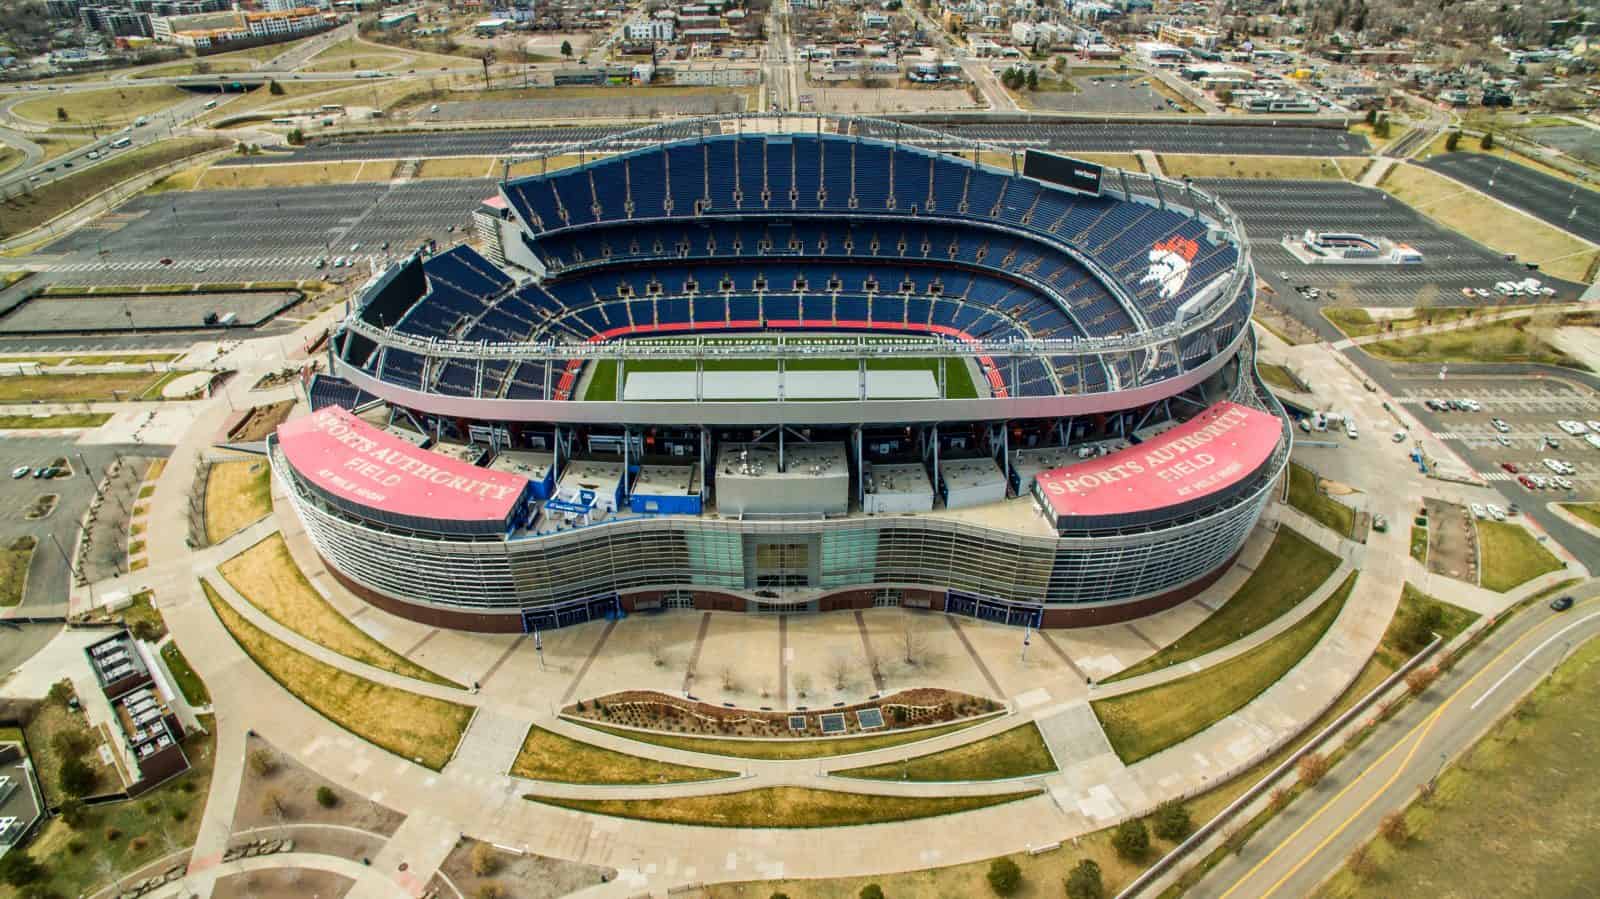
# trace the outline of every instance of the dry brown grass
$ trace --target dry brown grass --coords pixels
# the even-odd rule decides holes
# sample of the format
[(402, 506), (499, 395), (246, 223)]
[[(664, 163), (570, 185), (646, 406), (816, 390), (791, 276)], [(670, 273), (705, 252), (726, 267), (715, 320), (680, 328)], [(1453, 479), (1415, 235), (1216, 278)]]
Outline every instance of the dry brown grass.
[(367, 680), (312, 658), (268, 635), (233, 609), (206, 581), (202, 582), (209, 604), (237, 643), (273, 680), (330, 721), (381, 748), (436, 771), (447, 765), (471, 718), (472, 707), (414, 693)]
[(205, 521), (208, 542), (214, 545), (270, 514), (272, 510), (269, 465), (264, 459), (222, 462), (213, 464), (208, 475), (205, 498)]
[(313, 588), (293, 560), (281, 535), (273, 534), (218, 567), (222, 577), (252, 604), (279, 624), (312, 641), (348, 658), (395, 674), (444, 686), (460, 688), (459, 684), (410, 661), (362, 631), (342, 615)]
[(583, 784), (645, 784), (702, 781), (737, 776), (731, 772), (663, 762), (616, 751), (570, 738), (534, 725), (529, 731), (511, 769), (511, 775), (542, 781)]

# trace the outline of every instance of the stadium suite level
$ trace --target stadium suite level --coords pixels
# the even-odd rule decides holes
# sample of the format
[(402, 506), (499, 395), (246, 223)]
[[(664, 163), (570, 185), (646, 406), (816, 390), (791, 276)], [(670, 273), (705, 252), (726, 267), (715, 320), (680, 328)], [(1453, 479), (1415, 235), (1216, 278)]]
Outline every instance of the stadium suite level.
[(908, 127), (893, 142), (861, 138), (882, 123), (818, 117), (815, 133), (747, 133), (668, 141), (662, 127), (603, 139), (580, 151), (594, 162), (503, 184), (487, 258), (464, 246), (402, 260), (367, 286), (330, 345), (331, 370), (310, 388), (316, 415), (285, 427), (269, 444), (275, 471), (328, 567), (359, 594), (401, 615), (452, 627), (513, 632), (650, 607), (802, 610), (904, 603), (1032, 626), (1095, 624), (1135, 617), (1180, 601), (1208, 584), (1243, 545), (1286, 461), (1291, 433), (1255, 375), (1248, 321), (1254, 293), (1248, 246), (1229, 209), (1188, 185), (1041, 156), (998, 169), (967, 158), (998, 149)]

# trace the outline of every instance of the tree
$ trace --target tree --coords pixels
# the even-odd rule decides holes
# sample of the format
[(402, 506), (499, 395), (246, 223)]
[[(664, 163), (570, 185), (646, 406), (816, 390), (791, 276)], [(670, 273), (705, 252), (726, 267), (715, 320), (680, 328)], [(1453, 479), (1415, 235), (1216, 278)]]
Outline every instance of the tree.
[(98, 774), (80, 758), (70, 757), (62, 762), (59, 773), (59, 781), (62, 788), (69, 796), (80, 797), (90, 794), (95, 788)]
[(1417, 668), (1406, 675), (1405, 682), (1410, 693), (1414, 696), (1420, 696), (1432, 685), (1439, 675), (1438, 668), (1428, 667), (1430, 668)]
[(1328, 772), (1331, 766), (1329, 759), (1324, 755), (1313, 752), (1302, 757), (1298, 763), (1299, 779), (1302, 785), (1308, 787), (1314, 787)]
[(858, 894), (859, 899), (884, 899), (884, 893), (881, 887), (876, 883), (869, 883), (860, 890)]
[(1366, 125), (1372, 126), (1376, 126), (1378, 111), (1375, 106), (1368, 109), (1365, 118)]
[(44, 867), (32, 857), (21, 851), (13, 851), (0, 858), (0, 880), (14, 887), (22, 887), (34, 883), (43, 877), (45, 873)]
[(564, 40), (560, 49), (561, 54), (565, 57), (570, 58), (573, 56), (573, 49), (570, 41)]
[(73, 829), (79, 829), (86, 821), (86, 806), (80, 798), (68, 798), (62, 802), (59, 808), (59, 812), (63, 822)]
[(493, 848), (489, 843), (480, 842), (475, 844), (470, 853), (469, 860), (471, 868), (474, 874), (480, 877), (492, 876), (500, 869), (501, 861)]
[(1415, 653), (1427, 645), (1432, 639), (1434, 633), (1443, 625), (1443, 608), (1437, 604), (1429, 603), (1415, 614), (1407, 617), (1396, 640), (1405, 651)]
[(281, 96), (286, 92), (276, 79), (268, 81), (269, 94), (276, 96)]
[(827, 677), (836, 690), (844, 690), (849, 682), (852, 667), (848, 655), (842, 651), (833, 654), (830, 659), (827, 670)]
[(990, 865), (986, 876), (992, 891), (998, 896), (1010, 896), (1020, 888), (1022, 881), (1022, 876), (1019, 866), (1013, 861), (1005, 856), (993, 860)]
[(1122, 858), (1132, 861), (1139, 861), (1149, 849), (1149, 833), (1143, 822), (1137, 819), (1130, 819), (1119, 825), (1112, 839), (1113, 846)]
[(63, 106), (58, 106), (56, 113), (58, 120), (63, 121), (67, 121), (69, 117), (67, 110)]
[(1409, 826), (1406, 819), (1404, 811), (1395, 811), (1385, 816), (1380, 825), (1379, 831), (1385, 840), (1397, 848), (1403, 847), (1410, 837)]
[(1364, 846), (1357, 846), (1347, 858), (1347, 866), (1353, 875), (1359, 880), (1367, 880), (1375, 871), (1375, 865)]
[(1493, 150), (1495, 144), (1494, 136), (1492, 132), (1485, 132), (1480, 141), (1480, 148), (1485, 151)]
[(1069, 874), (1065, 884), (1065, 891), (1068, 899), (1103, 899), (1104, 888), (1100, 866), (1094, 860), (1085, 858), (1079, 861)]
[(324, 808), (332, 808), (338, 804), (339, 798), (337, 794), (329, 787), (324, 785), (318, 787), (315, 793), (315, 797), (318, 804)]
[(292, 145), (303, 145), (305, 141), (303, 131), (298, 128), (294, 128), (288, 133), (286, 138), (288, 143)]
[(1039, 81), (1037, 69), (1030, 69), (1027, 76), (1027, 86), (1029, 90), (1037, 90)]
[(798, 697), (802, 699), (806, 698), (812, 686), (812, 679), (809, 673), (801, 671), (795, 674), (793, 678), (793, 684)]
[(901, 646), (905, 663), (911, 666), (918, 665), (926, 650), (926, 640), (924, 635), (907, 616), (900, 635)]
[(1452, 131), (1447, 134), (1445, 145), (1446, 152), (1456, 152), (1460, 138), (1460, 131)]
[(1173, 799), (1159, 804), (1154, 815), (1155, 820), (1154, 829), (1157, 836), (1169, 841), (1175, 842), (1187, 837), (1192, 828), (1189, 810), (1183, 805)]

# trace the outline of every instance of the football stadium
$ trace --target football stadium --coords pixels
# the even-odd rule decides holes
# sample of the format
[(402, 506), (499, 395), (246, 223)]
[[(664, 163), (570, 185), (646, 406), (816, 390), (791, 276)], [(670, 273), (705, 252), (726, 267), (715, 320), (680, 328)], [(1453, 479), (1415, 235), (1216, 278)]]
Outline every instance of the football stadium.
[(395, 614), (449, 628), (518, 633), (658, 608), (792, 612), (902, 605), (1039, 628), (1123, 621), (1178, 604), (1215, 580), (1239, 551), (1286, 466), (1293, 432), (1255, 373), (1250, 322), (1256, 283), (1244, 230), (1224, 203), (1190, 184), (1032, 150), (1011, 150), (918, 127), (855, 117), (731, 115), (641, 128), (543, 152), (527, 176), (506, 179), (476, 216), (480, 246), (424, 247), (372, 277), (328, 342), (328, 372), (309, 381), (312, 414), (283, 424), (268, 444), (274, 473), (328, 568), (356, 594)]

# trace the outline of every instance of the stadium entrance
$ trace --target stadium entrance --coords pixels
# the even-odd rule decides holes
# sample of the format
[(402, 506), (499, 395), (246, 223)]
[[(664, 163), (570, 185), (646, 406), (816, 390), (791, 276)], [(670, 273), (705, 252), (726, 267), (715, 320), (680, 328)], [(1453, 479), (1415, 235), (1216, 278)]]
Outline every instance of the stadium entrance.
[(619, 598), (614, 592), (599, 596), (570, 601), (559, 605), (522, 609), (522, 625), (524, 633), (542, 630), (548, 630), (582, 623), (603, 618), (621, 617)]
[(944, 611), (949, 613), (991, 622), (1021, 627), (1026, 626), (1037, 628), (1041, 626), (1043, 606), (1015, 603), (952, 590), (947, 593)]

